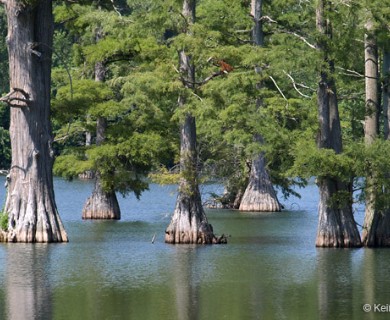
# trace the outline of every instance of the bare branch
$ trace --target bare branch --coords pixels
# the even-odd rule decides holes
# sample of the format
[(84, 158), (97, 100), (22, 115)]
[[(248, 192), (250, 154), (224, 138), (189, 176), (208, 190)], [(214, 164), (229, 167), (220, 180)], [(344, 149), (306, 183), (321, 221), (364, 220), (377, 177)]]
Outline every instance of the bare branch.
[(252, 29), (246, 29), (244, 30), (236, 30), (233, 32), (238, 33), (248, 33), (252, 32)]
[[(10, 96), (7, 101), (4, 101), (9, 104), (13, 107), (23, 107), (20, 105), (12, 105), (11, 102), (16, 101), (23, 102), (27, 104), (30, 102), (29, 100), (21, 98), (15, 97), (10, 98)], [(2, 101), (1, 98), (0, 101)]]
[(192, 91), (190, 92), (196, 97), (202, 102), (203, 102), (203, 99), (198, 95)]
[(112, 5), (115, 12), (121, 17), (122, 16), (119, 8), (115, 5), (114, 0), (111, 0)]
[(293, 77), (285, 71), (283, 70), (284, 73), (289, 77), (292, 82), (294, 89), (302, 96), (306, 98), (310, 98), (310, 96), (304, 94), (297, 88), (296, 83)]
[(280, 30), (283, 32), (294, 36), (300, 39), (301, 40), (311, 48), (313, 49), (317, 49), (317, 47), (309, 42), (306, 38), (294, 32), (289, 31), (285, 30)]
[(173, 67), (175, 71), (179, 74), (180, 74), (180, 72), (175, 65), (172, 64)]
[(363, 78), (366, 76), (362, 74), (361, 74), (356, 71), (348, 69), (346, 69), (341, 67), (336, 67), (336, 68), (347, 72), (342, 74), (355, 77)]
[[(28, 105), (32, 102), (31, 101), (29, 98), (29, 94), (22, 89), (18, 88), (12, 88), (12, 91), (5, 95), (4, 97), (0, 98), (0, 101), (7, 103), (10, 107), (15, 107), (20, 108), (24, 107), (24, 105), (14, 104), (11, 102), (17, 101), (25, 103), (27, 105)], [(24, 98), (13, 96), (18, 93), (23, 94)]]
[(55, 142), (56, 142), (64, 140), (68, 138), (69, 136), (69, 134), (66, 135), (58, 138), (56, 138), (52, 141)]
[(198, 83), (195, 83), (201, 86), (205, 84), (214, 78), (228, 73), (229, 72), (223, 71), (219, 71), (215, 73), (214, 73), (208, 77), (206, 78), (202, 81)]
[(307, 89), (313, 92), (316, 92), (317, 90), (306, 85), (301, 83), (296, 83), (297, 86)]
[(277, 23), (277, 21), (273, 20), (271, 17), (267, 16), (263, 16), (258, 20), (263, 21), (267, 21), (271, 23)]
[(281, 95), (287, 102), (288, 105), (288, 101), (287, 99), (281, 90), (272, 76), (269, 76), (270, 80), (271, 79), (275, 86), (278, 90)]
[(23, 89), (17, 88), (11, 88), (16, 92), (20, 92), (25, 98), (26, 99), (28, 100), (29, 98), (29, 94), (25, 91)]
[(214, 78), (229, 73), (226, 71), (219, 71), (215, 73), (214, 73), (206, 78), (202, 81), (198, 82), (193, 82), (183, 78), (184, 77), (180, 77), (180, 79), (185, 86), (189, 84), (192, 86), (196, 85), (200, 87), (208, 82)]

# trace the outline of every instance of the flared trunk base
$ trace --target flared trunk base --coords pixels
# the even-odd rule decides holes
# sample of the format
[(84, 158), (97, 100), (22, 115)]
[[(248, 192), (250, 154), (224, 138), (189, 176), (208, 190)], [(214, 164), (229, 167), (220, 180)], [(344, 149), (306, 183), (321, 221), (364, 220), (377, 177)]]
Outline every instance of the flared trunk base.
[(93, 194), (87, 200), (84, 206), (82, 214), (82, 219), (91, 219), (112, 220), (121, 220), (121, 215), (119, 205), (116, 198), (109, 194)]
[(94, 190), (91, 196), (87, 199), (82, 212), (82, 219), (87, 219), (110, 220), (120, 220), (121, 214), (119, 204), (116, 196), (115, 191), (104, 191), (101, 185), (99, 176), (98, 175), (95, 181), (95, 185)]
[(183, 192), (179, 192), (174, 213), (171, 221), (165, 232), (165, 242), (171, 244), (216, 244), (227, 243), (227, 238), (223, 235), (218, 237), (214, 235), (212, 225), (207, 222), (206, 216), (202, 207), (199, 193), (196, 191), (190, 195), (187, 195)]
[[(367, 224), (365, 220), (365, 229), (363, 229), (362, 238), (363, 245), (369, 247), (390, 247), (390, 211), (386, 210), (385, 212), (373, 212), (372, 224)], [(370, 225), (370, 228), (367, 227), (367, 225)], [(367, 212), (366, 217), (367, 219)]]
[(269, 175), (267, 171), (264, 153), (260, 153), (257, 158), (253, 160), (249, 179), (249, 183), (240, 202), (239, 210), (242, 211), (265, 212), (280, 212), (282, 208), (278, 200)]
[(239, 209), (241, 211), (264, 212), (281, 212), (281, 206), (275, 195), (254, 190), (249, 190), (245, 192), (245, 193), (240, 204)]
[(342, 200), (338, 203), (331, 204), (340, 193), (348, 191), (348, 187), (337, 181), (329, 178), (325, 178), (317, 182), (319, 188), (320, 196), (319, 208), (318, 209), (319, 219), (316, 242), (316, 247), (339, 248), (357, 248), (362, 246), (362, 243), (353, 215), (351, 200), (347, 199)]

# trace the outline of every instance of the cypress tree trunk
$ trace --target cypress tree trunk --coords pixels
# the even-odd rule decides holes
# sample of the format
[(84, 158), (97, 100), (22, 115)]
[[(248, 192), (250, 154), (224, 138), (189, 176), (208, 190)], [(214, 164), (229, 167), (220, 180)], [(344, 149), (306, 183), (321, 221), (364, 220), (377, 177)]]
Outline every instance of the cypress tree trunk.
[[(325, 176), (316, 178), (320, 195), (319, 210), (319, 221), (316, 242), (316, 247), (360, 247), (362, 242), (353, 217), (352, 204), (352, 193), (350, 185), (332, 177)], [(339, 116), (335, 81), (330, 76), (327, 71), (322, 71), (318, 89), (318, 113), (319, 125), (318, 148), (325, 148), (332, 149), (337, 153), (342, 153), (342, 146), (341, 129)], [(317, 30), (325, 37), (330, 37), (331, 33), (330, 26), (325, 18), (325, 9), (328, 5), (327, 0), (319, 0), (316, 13)], [(327, 57), (327, 52), (326, 41), (323, 42), (320, 40), (317, 45), (318, 49), (324, 54), (324, 63), (328, 63), (330, 71), (334, 69), (333, 64)]]
[[(252, 161), (249, 182), (241, 201), (239, 209), (241, 211), (271, 212), (276, 212), (281, 211), (281, 206), (278, 200), (274, 189), (266, 168), (266, 161), (264, 153), (262, 152)], [(256, 141), (262, 144), (262, 138), (258, 135)]]
[[(260, 152), (252, 162), (248, 185), (243, 195), (239, 208), (240, 211), (276, 212), (277, 211), (281, 211), (281, 206), (278, 200), (269, 175), (266, 168), (266, 161), (264, 152)], [(254, 19), (253, 33), (252, 34), (254, 45), (263, 46), (264, 42), (264, 38), (261, 19), (262, 15), (262, 0), (252, 0), (252, 15)], [(264, 143), (263, 139), (260, 135), (256, 135), (254, 140), (260, 144)], [(261, 105), (261, 101), (259, 98), (257, 102), (259, 108)]]
[[(118, 220), (121, 218), (121, 214), (119, 204), (114, 190), (103, 190), (102, 183), (99, 171), (96, 171), (95, 176), (94, 189), (91, 196), (87, 199), (82, 212), (82, 219), (113, 219)], [(107, 125), (106, 119), (102, 117), (97, 118), (96, 143), (98, 146), (102, 144), (105, 138), (105, 133)]]
[(263, 0), (251, 0), (251, 14), (253, 18), (254, 22), (253, 30), (252, 31), (252, 38), (254, 43), (259, 46), (263, 46), (264, 44), (264, 35), (262, 25), (262, 8)]
[[(383, 210), (383, 215), (377, 212), (372, 221), (372, 225), (371, 230), (375, 230), (375, 236), (373, 232), (370, 233), (371, 237), (367, 236), (366, 246), (375, 246), (390, 247), (390, 210), (388, 207)], [(384, 138), (389, 141), (390, 137), (389, 129), (390, 109), (390, 66), (390, 52), (385, 50), (383, 56), (383, 74), (384, 78), (383, 89), (383, 104), (385, 119), (385, 134)], [(390, 198), (390, 191), (387, 189), (384, 190), (386, 196)]]
[[(102, 183), (99, 171), (96, 171), (95, 176), (94, 189), (91, 196), (87, 199), (82, 212), (82, 219), (113, 219), (118, 220), (121, 218), (121, 214), (119, 204), (114, 190), (103, 190)], [(97, 118), (96, 143), (98, 146), (102, 144), (105, 138), (105, 133), (107, 125), (106, 119), (102, 117)]]
[[(379, 79), (378, 64), (378, 51), (375, 37), (373, 34), (373, 24), (369, 19), (366, 25), (367, 32), (365, 36), (365, 76), (366, 98), (365, 133), (365, 144), (368, 146), (374, 142), (378, 135), (379, 94), (378, 77)], [(377, 195), (382, 191), (375, 178), (376, 173), (371, 170), (366, 177), (366, 200), (365, 217), (363, 227), (362, 238), (363, 244), (370, 247), (381, 246), (390, 246), (390, 214), (389, 209), (378, 210), (376, 207)], [(386, 94), (384, 94), (384, 108), (387, 109), (386, 102)]]
[(390, 52), (388, 48), (385, 48), (383, 54), (383, 79), (384, 77), (383, 86), (383, 90), (382, 94), (383, 98), (383, 107), (385, 120), (384, 127), (384, 138), (389, 141), (390, 137), (390, 84)]
[[(94, 189), (91, 196), (87, 199), (82, 212), (82, 219), (112, 219), (119, 220), (121, 217), (120, 207), (114, 189), (109, 190), (105, 190), (102, 186), (101, 176), (98, 170), (95, 173)], [(98, 146), (102, 144), (106, 138), (107, 120), (103, 117), (98, 117), (96, 128), (96, 145)], [(95, 81), (100, 82), (105, 81), (106, 69), (102, 62), (95, 63)], [(96, 42), (103, 38), (102, 30), (98, 28), (96, 35)]]
[(10, 132), (12, 155), (11, 169), (8, 178), (8, 190), (5, 208), (5, 212), (8, 216), (8, 231), (2, 235), (2, 241), (23, 242), (66, 242), (68, 239), (56, 207), (53, 187), (52, 168), (53, 163), (52, 134), (50, 120), (51, 53), (53, 30), (52, 1), (43, 0), (29, 4), (24, 1), (8, 0), (5, 5), (8, 23), (8, 30), (7, 43), (9, 55), (10, 79), (11, 92), (2, 99), (11, 106), (11, 116)]
[[(82, 212), (82, 219), (114, 219), (118, 220), (121, 218), (121, 214), (119, 204), (116, 195), (115, 190), (105, 190), (102, 186), (101, 176), (98, 170), (95, 175), (94, 189), (91, 196), (87, 199)], [(107, 123), (106, 119), (102, 117), (98, 117), (97, 121), (96, 138), (96, 144), (99, 146), (104, 142), (105, 138), (105, 132), (107, 127)]]
[[(208, 244), (225, 242), (227, 240), (223, 237), (217, 238), (214, 236), (212, 226), (208, 223), (207, 218), (203, 209), (198, 184), (197, 160), (196, 139), (196, 123), (195, 118), (188, 112), (180, 129), (180, 170), (182, 177), (180, 183), (175, 209), (170, 223), (165, 232), (165, 242), (173, 244), (182, 244), (186, 243), (199, 244)], [(192, 89), (195, 82), (195, 69), (191, 62), (190, 56), (187, 55), (185, 51), (179, 51), (179, 64), (180, 70), (187, 88)], [(195, 12), (196, 0), (184, 0), (183, 5), (183, 15), (187, 20), (189, 25), (193, 24), (195, 19)], [(178, 100), (179, 108), (183, 108), (186, 103), (185, 97), (181, 95)]]

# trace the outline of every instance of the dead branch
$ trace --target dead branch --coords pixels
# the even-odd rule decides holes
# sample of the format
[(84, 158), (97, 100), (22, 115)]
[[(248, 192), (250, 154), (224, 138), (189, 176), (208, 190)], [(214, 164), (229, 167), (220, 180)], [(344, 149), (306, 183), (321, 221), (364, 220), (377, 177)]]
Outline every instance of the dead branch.
[(59, 138), (56, 138), (52, 141), (54, 142), (63, 141), (61, 140), (65, 140), (71, 135), (68, 134), (64, 136)]
[[(12, 91), (11, 91), (0, 99), (0, 101), (7, 103), (10, 107), (15, 107), (20, 108), (25, 106), (18, 104), (14, 104), (12, 103), (16, 101), (26, 103), (24, 104), (29, 105), (31, 102), (29, 95), (29, 94), (22, 89), (18, 88), (12, 88)], [(19, 93), (23, 95), (24, 97), (25, 98), (16, 97), (15, 94), (16, 94)]]
[(203, 102), (203, 99), (198, 95), (192, 91), (190, 92), (196, 97), (202, 102)]
[(344, 75), (346, 75), (354, 77), (364, 78), (366, 76), (362, 74), (361, 74), (356, 71), (348, 69), (347, 69), (340, 67), (335, 67), (338, 69), (345, 71)]
[(277, 23), (277, 21), (273, 20), (271, 17), (267, 16), (263, 16), (258, 20), (262, 21), (266, 21), (272, 23)]
[(115, 12), (121, 17), (122, 17), (120, 10), (120, 8), (119, 8), (115, 5), (114, 0), (111, 0), (112, 5)]
[(200, 87), (204, 85), (210, 81), (211, 80), (219, 76), (221, 76), (229, 73), (229, 72), (225, 70), (221, 70), (219, 71), (214, 73), (207, 77), (203, 80), (199, 82), (193, 82), (183, 78), (184, 77), (180, 77), (180, 79), (184, 85), (188, 85), (189, 84), (192, 86), (196, 85), (196, 86)]
[(285, 30), (282, 30), (280, 31), (294, 36), (300, 39), (301, 40), (311, 48), (313, 49), (317, 49), (317, 47), (309, 42), (306, 38), (294, 32), (289, 31)]
[(292, 82), (294, 89), (302, 96), (306, 98), (310, 98), (310, 96), (304, 94), (298, 89), (295, 81), (293, 77), (285, 71), (283, 69), (283, 71), (289, 78)]
[(276, 82), (272, 76), (269, 76), (269, 77), (272, 81), (279, 92), (284, 99), (285, 100), (287, 101), (287, 105), (288, 104), (288, 100), (281, 90), (279, 86), (278, 86)]

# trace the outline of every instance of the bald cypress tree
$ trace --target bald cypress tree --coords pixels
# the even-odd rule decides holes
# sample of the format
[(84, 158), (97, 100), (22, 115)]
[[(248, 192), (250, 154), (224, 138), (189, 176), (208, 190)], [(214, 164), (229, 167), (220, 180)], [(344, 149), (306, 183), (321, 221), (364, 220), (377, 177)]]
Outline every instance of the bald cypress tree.
[[(184, 119), (180, 126), (180, 170), (181, 176), (175, 209), (170, 223), (165, 232), (165, 242), (173, 244), (183, 244), (187, 243), (202, 244), (208, 244), (217, 243), (226, 240), (223, 238), (215, 238), (212, 227), (208, 222), (206, 215), (202, 206), (201, 197), (198, 184), (198, 171), (196, 137), (196, 121), (194, 115), (187, 110), (184, 115)], [(184, 49), (179, 52), (179, 69), (185, 86), (189, 89), (194, 89), (195, 81), (195, 68), (190, 53)], [(195, 18), (196, 0), (183, 0), (182, 16), (186, 19), (187, 28), (186, 32), (189, 37), (191, 36), (190, 27), (195, 23)], [(185, 107), (186, 99), (185, 95), (180, 95), (178, 101), (178, 107), (181, 108)]]
[(9, 54), (10, 82), (11, 91), (1, 100), (7, 103), (11, 110), (10, 132), (12, 152), (12, 160), (10, 172), (7, 178), (8, 189), (4, 212), (8, 217), (8, 229), (3, 231), (2, 241), (14, 242), (66, 242), (68, 239), (57, 210), (54, 194), (52, 173), (53, 157), (51, 124), (49, 119), (50, 115), (51, 62), (53, 29), (52, 1), (45, 0), (33, 1), (12, 1), (3, 1), (7, 15), (8, 25), (7, 45)]
[[(318, 210), (319, 219), (317, 233), (316, 246), (321, 247), (360, 247), (362, 243), (353, 217), (351, 193), (351, 185), (335, 177), (328, 175), (317, 177), (317, 183), (320, 195), (320, 200)], [(324, 64), (320, 74), (320, 79), (318, 84), (317, 95), (319, 130), (317, 144), (319, 149), (328, 149), (333, 150), (337, 155), (343, 151), (340, 120), (339, 115), (336, 85), (332, 72), (334, 71), (334, 63), (328, 56), (329, 49), (327, 43), (331, 39), (332, 33), (330, 21), (327, 17), (331, 9), (331, 0), (319, 0), (316, 9), (316, 21), (317, 29), (321, 36), (320, 40), (317, 42), (317, 46), (323, 57)]]
[[(266, 156), (264, 152), (261, 152), (252, 159), (248, 185), (243, 195), (239, 208), (240, 211), (255, 211), (266, 212), (281, 211), (281, 207), (271, 181), (270, 176), (266, 167)], [(264, 33), (262, 29), (262, 4), (263, 0), (252, 0), (252, 10), (251, 14), (254, 20), (252, 35), (253, 44), (257, 46), (264, 46)], [(264, 139), (260, 134), (256, 134), (253, 139), (260, 144), (264, 144)], [(257, 98), (257, 107), (261, 109), (261, 98)]]

